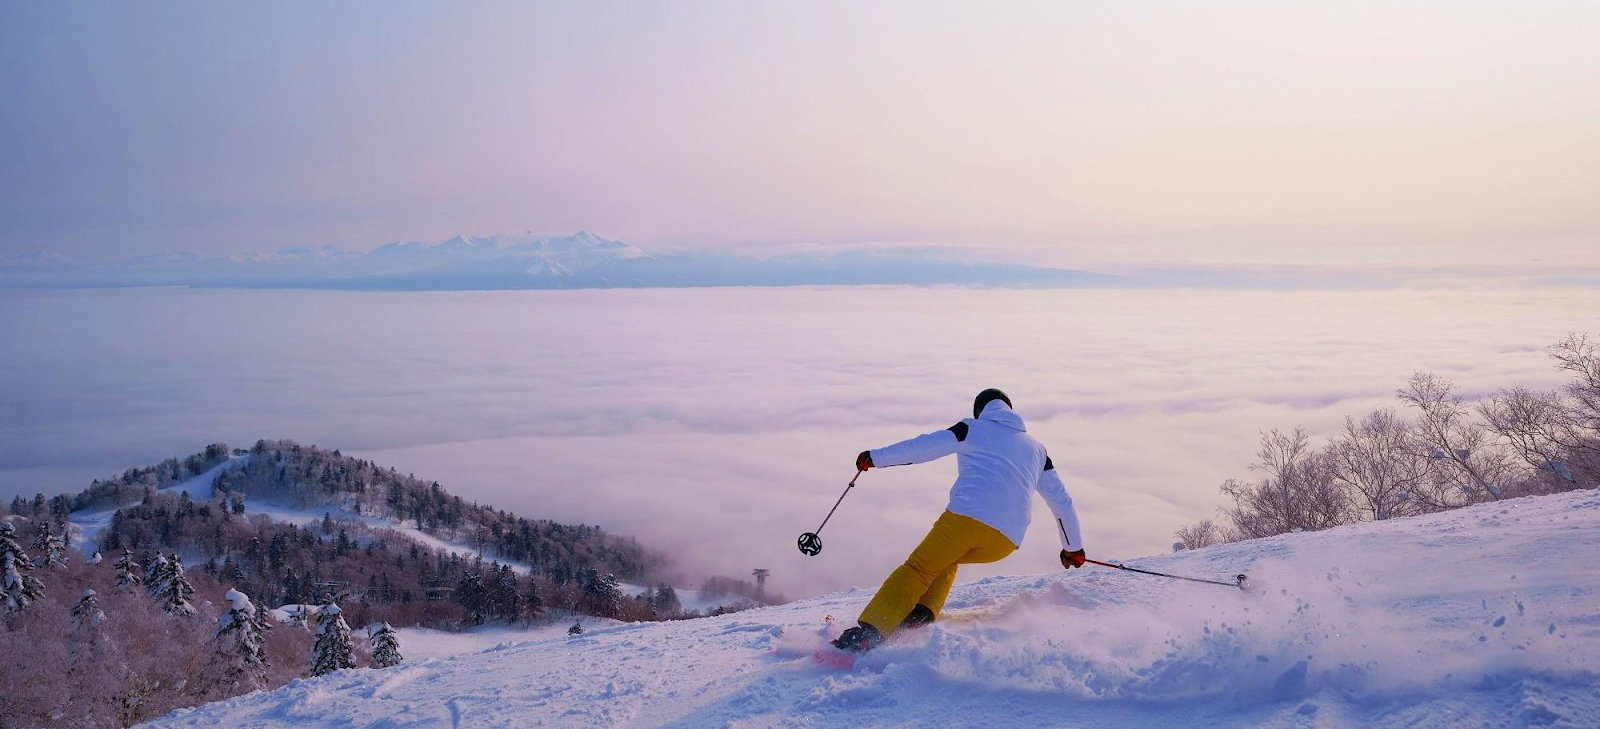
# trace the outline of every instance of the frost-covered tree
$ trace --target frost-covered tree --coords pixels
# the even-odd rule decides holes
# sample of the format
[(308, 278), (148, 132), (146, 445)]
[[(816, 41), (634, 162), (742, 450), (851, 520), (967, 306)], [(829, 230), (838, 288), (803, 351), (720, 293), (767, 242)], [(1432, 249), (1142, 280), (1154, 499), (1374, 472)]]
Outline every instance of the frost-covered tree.
[(479, 574), (470, 570), (464, 572), (458, 582), (455, 594), (457, 601), (468, 614), (468, 619), (472, 625), (481, 625), (486, 622), (487, 590)]
[(141, 565), (135, 560), (132, 552), (124, 547), (122, 553), (113, 565), (116, 573), (115, 584), (118, 588), (134, 589), (143, 582), (139, 572)]
[(338, 605), (332, 603), (322, 606), (317, 615), (317, 632), (312, 646), (310, 668), (312, 676), (322, 676), (337, 670), (355, 667), (354, 654), (354, 645), (349, 628)]
[(49, 520), (41, 520), (31, 547), (36, 550), (35, 565), (41, 568), (59, 568), (66, 567), (68, 563), (68, 544), (63, 534), (54, 530)]
[(175, 553), (165, 560), (165, 567), (150, 586), (152, 594), (165, 612), (176, 615), (190, 616), (195, 614), (195, 609), (188, 599), (196, 592), (184, 574), (184, 566), (182, 560)]
[(38, 579), (27, 573), (34, 569), (34, 564), (18, 543), (14, 527), (8, 523), (0, 523), (0, 591), (4, 596), (6, 613), (10, 614), (22, 610), (32, 602), (44, 597), (44, 586)]
[(152, 597), (156, 596), (159, 590), (167, 579), (167, 574), (170, 570), (171, 565), (165, 556), (158, 551), (146, 566), (144, 576), (144, 582)]
[(371, 642), (373, 668), (388, 668), (399, 664), (404, 661), (400, 651), (398, 637), (394, 629), (386, 622), (381, 622), (368, 634)]
[(664, 583), (659, 583), (651, 599), (651, 605), (659, 616), (670, 616), (680, 613), (682, 609), (681, 602), (673, 587)]
[(1456, 394), (1454, 383), (1431, 373), (1417, 372), (1408, 382), (1407, 387), (1397, 391), (1397, 397), (1416, 411), (1415, 436), (1430, 464), (1430, 479), (1426, 487), (1410, 491), (1408, 500), (1415, 502), (1425, 511), (1438, 511), (1502, 498), (1516, 476), (1513, 466), (1514, 457), (1497, 439), (1487, 424), (1475, 418), (1473, 410)]
[(1335, 481), (1349, 491), (1357, 508), (1373, 521), (1414, 514), (1416, 502), (1409, 495), (1425, 485), (1429, 475), (1429, 461), (1423, 454), (1425, 448), (1415, 436), (1412, 426), (1390, 409), (1379, 409), (1358, 420), (1347, 416), (1343, 431), (1334, 437), (1326, 449)]
[(266, 687), (268, 663), (263, 641), (258, 629), (258, 610), (247, 595), (235, 589), (230, 589), (224, 594), (230, 605), (229, 611), (218, 619), (218, 626), (214, 637), (215, 645), (212, 665), (217, 673), (213, 678), (225, 692), (230, 693), (243, 689), (249, 691)]
[(256, 608), (254, 616), (254, 623), (257, 633), (264, 639), (267, 634), (275, 627), (276, 619), (273, 614), (272, 610), (264, 606), (260, 606)]
[(79, 600), (71, 610), (72, 621), (74, 629), (83, 632), (94, 632), (105, 618), (104, 612), (100, 609), (96, 591), (92, 589), (84, 589)]
[(624, 595), (619, 581), (613, 574), (606, 574), (597, 581), (595, 591), (598, 609), (603, 616), (617, 618), (622, 615)]
[(1194, 524), (1178, 528), (1173, 535), (1179, 540), (1179, 544), (1174, 546), (1184, 549), (1198, 549), (1224, 541), (1224, 533), (1210, 518)]
[(1302, 429), (1297, 428), (1289, 434), (1274, 430), (1262, 433), (1257, 459), (1252, 467), (1265, 475), (1252, 483), (1229, 479), (1219, 489), (1235, 503), (1223, 511), (1233, 523), (1237, 538), (1258, 538), (1291, 532), (1320, 530), (1355, 521), (1355, 513), (1348, 494), (1335, 482), (1330, 457), (1310, 447), (1308, 438)]

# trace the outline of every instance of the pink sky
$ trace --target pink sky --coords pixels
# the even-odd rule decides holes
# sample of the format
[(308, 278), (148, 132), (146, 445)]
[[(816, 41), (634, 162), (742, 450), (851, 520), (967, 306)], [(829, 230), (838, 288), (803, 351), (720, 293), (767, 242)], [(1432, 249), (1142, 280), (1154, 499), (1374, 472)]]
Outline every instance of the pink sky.
[(38, 249), (100, 256), (172, 250), (241, 251), (327, 243), (366, 249), (394, 239), (438, 241), (457, 233), (592, 230), (654, 249), (880, 242), (945, 245), (1059, 265), (1161, 261), (1308, 263), (1585, 263), (1600, 227), (1600, 93), (1600, 5), (1556, 2), (1438, 3), (878, 3), (508, 4), (275, 4), (273, 8), (32, 4), (11, 9), (0, 33), (0, 220), (0, 255)]

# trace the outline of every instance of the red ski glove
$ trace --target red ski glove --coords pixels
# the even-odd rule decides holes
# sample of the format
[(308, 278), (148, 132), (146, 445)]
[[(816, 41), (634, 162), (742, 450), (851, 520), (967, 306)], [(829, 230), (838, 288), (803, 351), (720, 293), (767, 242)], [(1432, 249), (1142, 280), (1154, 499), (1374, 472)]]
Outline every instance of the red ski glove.
[(870, 451), (863, 451), (857, 456), (856, 465), (858, 471), (864, 471), (868, 470), (874, 466), (870, 455)]
[(1082, 567), (1085, 563), (1086, 555), (1084, 550), (1080, 550), (1069, 552), (1064, 549), (1060, 552), (1060, 559), (1064, 568), (1069, 569)]

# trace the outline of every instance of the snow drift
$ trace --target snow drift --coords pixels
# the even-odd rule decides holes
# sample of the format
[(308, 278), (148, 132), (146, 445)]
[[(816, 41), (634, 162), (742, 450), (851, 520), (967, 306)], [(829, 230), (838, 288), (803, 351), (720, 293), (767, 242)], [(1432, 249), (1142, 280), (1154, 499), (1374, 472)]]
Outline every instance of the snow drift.
[(149, 727), (386, 726), (1079, 726), (1600, 726), (1600, 568), (1600, 492), (1585, 491), (1478, 506), (1439, 514), (1231, 544), (1137, 561), (1138, 567), (1220, 577), (1248, 571), (1255, 588), (1251, 593), (1100, 569), (989, 579), (957, 587), (944, 617), (930, 628), (900, 636), (845, 670), (819, 665), (811, 651), (853, 618), (871, 593), (860, 589), (718, 618), (597, 628), (573, 638), (546, 633), (472, 653), (376, 670), (351, 670), (169, 715)]

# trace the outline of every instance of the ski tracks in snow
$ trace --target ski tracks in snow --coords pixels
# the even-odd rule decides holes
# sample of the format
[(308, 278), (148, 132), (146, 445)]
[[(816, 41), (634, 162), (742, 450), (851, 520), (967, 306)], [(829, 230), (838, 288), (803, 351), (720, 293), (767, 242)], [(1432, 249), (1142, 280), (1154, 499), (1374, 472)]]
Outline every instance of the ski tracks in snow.
[(604, 626), (575, 637), (549, 636), (381, 671), (352, 670), (169, 715), (150, 724), (155, 727), (421, 727), (855, 727), (859, 726), (1312, 727), (1368, 726), (1437, 729), (1460, 726), (1600, 727), (1600, 679), (1593, 664), (1600, 642), (1600, 493), (1583, 492), (1479, 506), (1448, 513), (1228, 545), (1135, 561), (1135, 566), (1198, 576), (1250, 572), (1254, 593), (1090, 568), (1042, 576), (990, 578), (957, 587), (939, 623), (899, 635), (843, 670), (816, 665), (810, 654), (854, 618), (871, 593), (855, 590), (733, 615), (667, 623)]

